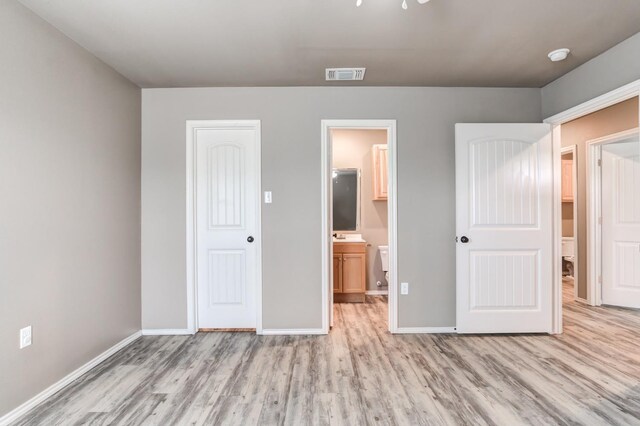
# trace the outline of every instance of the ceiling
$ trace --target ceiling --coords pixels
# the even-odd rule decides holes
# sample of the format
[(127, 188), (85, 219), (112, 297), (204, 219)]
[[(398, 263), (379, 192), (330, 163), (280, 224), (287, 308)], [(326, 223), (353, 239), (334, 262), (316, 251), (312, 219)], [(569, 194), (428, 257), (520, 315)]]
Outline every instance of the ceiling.
[[(424, 5), (408, 0), (409, 10), (401, 9), (401, 0), (366, 0), (358, 9), (354, 0), (19, 0), (25, 5), (135, 83), (142, 87), (368, 85), (541, 87), (632, 35), (640, 31), (640, 0), (432, 0)], [(365, 82), (324, 82), (325, 67), (352, 67), (367, 67)], [(548, 51), (566, 46), (573, 51), (566, 61), (554, 64), (547, 59)]]

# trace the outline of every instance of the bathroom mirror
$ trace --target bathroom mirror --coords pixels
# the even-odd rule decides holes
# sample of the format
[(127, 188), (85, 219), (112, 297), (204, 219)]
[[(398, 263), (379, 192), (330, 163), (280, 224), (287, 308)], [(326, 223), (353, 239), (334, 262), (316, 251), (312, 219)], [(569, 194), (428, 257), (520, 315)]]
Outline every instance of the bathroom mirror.
[(360, 174), (359, 169), (351, 168), (347, 169), (333, 169), (332, 176), (333, 200), (333, 231), (358, 231), (360, 223)]

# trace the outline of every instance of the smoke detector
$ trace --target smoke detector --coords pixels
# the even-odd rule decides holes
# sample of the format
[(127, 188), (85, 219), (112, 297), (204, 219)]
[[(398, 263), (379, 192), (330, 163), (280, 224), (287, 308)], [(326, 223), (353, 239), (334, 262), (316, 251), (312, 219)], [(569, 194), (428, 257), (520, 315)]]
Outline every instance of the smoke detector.
[(570, 52), (570, 50), (566, 48), (562, 48), (553, 51), (548, 54), (549, 59), (553, 62), (557, 62), (560, 61), (565, 60)]
[(350, 81), (363, 80), (365, 73), (366, 68), (326, 68), (326, 81)]

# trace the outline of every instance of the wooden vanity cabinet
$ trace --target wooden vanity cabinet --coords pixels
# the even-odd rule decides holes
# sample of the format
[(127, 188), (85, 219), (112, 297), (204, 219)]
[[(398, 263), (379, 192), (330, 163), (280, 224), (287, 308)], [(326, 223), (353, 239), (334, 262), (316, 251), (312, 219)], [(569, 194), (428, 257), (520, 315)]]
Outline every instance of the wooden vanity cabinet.
[(334, 250), (333, 259), (333, 289), (334, 293), (342, 293), (342, 279), (343, 269), (342, 254), (336, 254)]
[(386, 144), (377, 144), (372, 146), (372, 157), (373, 161), (372, 168), (373, 196), (374, 201), (388, 200), (388, 149)]
[(334, 302), (357, 302), (361, 303), (365, 301), (366, 281), (366, 243), (351, 243), (334, 243), (333, 266), (333, 278)]

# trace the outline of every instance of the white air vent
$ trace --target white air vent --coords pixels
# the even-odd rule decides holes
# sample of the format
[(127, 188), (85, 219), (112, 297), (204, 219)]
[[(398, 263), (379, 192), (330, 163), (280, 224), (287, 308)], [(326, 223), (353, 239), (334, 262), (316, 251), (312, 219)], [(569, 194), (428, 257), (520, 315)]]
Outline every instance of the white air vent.
[(365, 68), (326, 68), (326, 81), (344, 81), (363, 80), (365, 73)]

